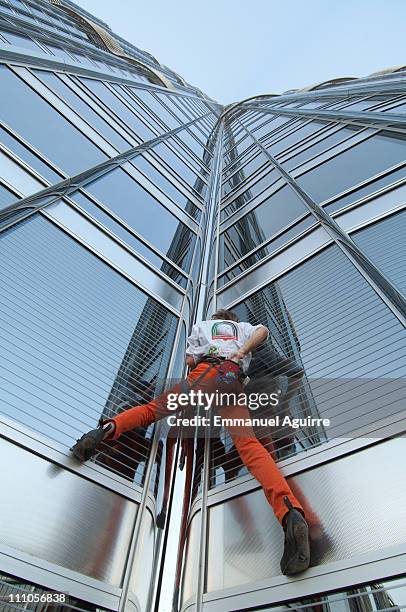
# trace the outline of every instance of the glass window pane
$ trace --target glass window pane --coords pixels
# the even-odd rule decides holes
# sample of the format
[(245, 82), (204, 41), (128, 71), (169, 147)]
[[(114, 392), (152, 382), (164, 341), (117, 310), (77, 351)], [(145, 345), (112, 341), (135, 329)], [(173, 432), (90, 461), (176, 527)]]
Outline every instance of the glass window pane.
[(264, 154), (260, 153), (260, 154), (256, 156), (231, 177), (228, 181), (224, 183), (223, 188), (223, 192), (224, 196), (226, 195), (234, 189), (241, 183), (244, 181), (260, 168), (260, 167), (266, 163), (267, 159)]
[(406, 230), (406, 211), (403, 211), (350, 235), (354, 241), (361, 249), (398, 289), (402, 293), (406, 296), (406, 268), (405, 264), (406, 254), (405, 244)]
[(321, 202), (346, 189), (392, 166), (405, 160), (406, 146), (406, 140), (402, 134), (383, 131), (343, 152), (312, 170), (297, 178), (298, 183), (314, 198), (316, 202)]
[(0, 209), (3, 209), (18, 200), (18, 197), (10, 190), (0, 183)]
[(247, 189), (233, 200), (226, 208), (222, 210), (221, 217), (222, 220), (243, 206), (250, 201), (256, 196), (261, 193), (280, 178), (275, 170), (271, 169), (265, 176), (255, 182)]
[(203, 145), (194, 138), (188, 131), (189, 130), (184, 129), (176, 136), (188, 147), (201, 159), (203, 160), (203, 155), (205, 151)]
[(52, 45), (47, 44), (46, 46), (55, 56), (60, 58), (69, 63), (70, 63), (74, 62), (76, 58), (71, 56), (66, 50), (60, 47), (56, 47)]
[(223, 242), (230, 242), (234, 251), (239, 258), (271, 237), (299, 216), (307, 212), (303, 204), (297, 197), (289, 186), (285, 186), (274, 194), (237, 222), (222, 235)]
[[(297, 223), (291, 228), (287, 230), (268, 244), (249, 256), (219, 279), (219, 285), (221, 286), (248, 269), (256, 263), (260, 261), (265, 257), (273, 253), (285, 244), (297, 236), (302, 232), (317, 223), (316, 219), (312, 215)], [(224, 259), (224, 268), (234, 264), (236, 257), (236, 253), (232, 248), (230, 249), (228, 244), (225, 240), (224, 245), (224, 254), (222, 255)]]
[[(379, 420), (404, 412), (406, 363), (406, 341), (403, 326), (338, 247), (332, 246), (299, 266), (234, 308), (241, 320), (267, 325), (271, 332), (270, 341), (255, 355), (249, 375), (253, 375), (255, 368), (265, 369), (273, 375), (284, 373), (290, 366), (283, 363), (284, 358), (291, 358), (305, 371), (300, 388), (289, 404), (289, 413), (295, 417), (311, 416), (330, 419), (330, 427), (284, 431), (290, 436), (289, 449), (290, 455), (333, 438), (348, 438), (362, 426), (376, 424)], [(271, 347), (278, 353), (279, 359), (272, 358)], [(278, 438), (278, 430), (272, 435)]]
[(57, 94), (93, 127), (109, 141), (121, 151), (128, 150), (131, 146), (128, 141), (125, 140), (103, 119), (87, 104), (53, 73), (35, 70), (34, 72), (38, 78), (42, 81), (52, 90)]
[(52, 169), (49, 165), (44, 162), (36, 155), (0, 126), (0, 141), (14, 153), (46, 179), (52, 184), (62, 180), (63, 176)]
[(378, 179), (369, 183), (334, 201), (325, 205), (324, 209), (330, 213), (337, 211), (354, 202), (378, 190), (399, 180), (406, 178), (406, 165), (401, 168), (389, 173)]
[(1, 31), (2, 36), (11, 44), (15, 46), (30, 49), (36, 51), (37, 53), (43, 50), (37, 45), (35, 41), (30, 38), (10, 32), (6, 31)]
[(185, 182), (196, 189), (196, 185), (198, 181), (198, 177), (189, 166), (188, 166), (172, 151), (169, 148), (165, 143), (160, 143), (153, 148), (151, 152), (164, 160), (172, 171), (176, 172)]
[(183, 209), (196, 219), (200, 219), (201, 213), (200, 209), (195, 205), (167, 179), (151, 164), (142, 156), (137, 156), (132, 163), (138, 169), (157, 186), (163, 191), (165, 195), (174, 201), (179, 207)]
[(324, 122), (318, 122), (314, 121), (307, 124), (301, 128), (284, 137), (283, 139), (267, 147), (270, 153), (274, 156), (278, 154), (294, 144), (300, 141), (304, 138), (328, 125)]
[(69, 197), (110, 231), (137, 252), (143, 255), (149, 261), (183, 287), (187, 286), (185, 277), (181, 274), (167, 262), (138, 239), (126, 228), (99, 207), (92, 201), (82, 193), (77, 192)]
[[(2, 103), (0, 103), (0, 118), (47, 157), (63, 170), (70, 174), (75, 174), (105, 160), (106, 156), (80, 132), (42, 98), (20, 79), (4, 66), (0, 66), (0, 86), (2, 93)], [(35, 122), (31, 118), (35, 116)], [(72, 151), (76, 152), (73, 156)]]
[(292, 157), (286, 161), (282, 161), (280, 162), (288, 171), (307, 160), (326, 150), (336, 144), (353, 135), (360, 130), (356, 128), (347, 127), (341, 129), (321, 140), (312, 146), (308, 146), (305, 150)]
[(0, 252), (4, 291), (0, 300), (0, 353), (2, 384), (1, 412), (16, 421), (68, 447), (85, 431), (96, 427), (99, 417), (117, 412), (120, 406), (137, 403), (137, 391), (141, 379), (150, 381), (164, 377), (172, 349), (176, 327), (176, 317), (43, 217), (36, 216), (0, 235)]
[[(95, 196), (98, 200), (149, 241), (160, 251), (184, 269), (188, 269), (190, 262), (195, 236), (192, 232), (125, 172), (119, 168), (85, 186), (86, 190)], [(189, 251), (184, 251), (187, 244)], [(164, 226), (165, 232), (161, 231)]]
[(151, 92), (142, 89), (138, 89), (130, 88), (134, 95), (138, 98), (145, 103), (146, 107), (156, 114), (161, 121), (168, 126), (169, 130), (179, 127), (181, 122), (174, 117), (155, 97)]
[(292, 117), (277, 117), (269, 121), (270, 116), (269, 114), (267, 119), (265, 125), (264, 122), (254, 130), (250, 128), (254, 137), (258, 140), (265, 136), (269, 134), (273, 131), (292, 120)]
[(157, 133), (160, 134), (164, 131), (162, 127), (147, 111), (140, 103), (136, 101), (132, 95), (128, 91), (127, 87), (116, 84), (111, 83), (110, 85), (134, 108), (136, 112), (140, 115), (146, 120), (147, 124), (150, 124), (154, 129), (156, 133), (150, 130), (151, 134), (150, 139), (156, 136)]
[(124, 124), (134, 130), (135, 134), (145, 141), (157, 137), (154, 133), (123, 103), (115, 96), (113, 92), (106, 87), (105, 84), (100, 81), (92, 79), (81, 78), (80, 80), (103, 102), (110, 111), (116, 114), (119, 119), (121, 118)]

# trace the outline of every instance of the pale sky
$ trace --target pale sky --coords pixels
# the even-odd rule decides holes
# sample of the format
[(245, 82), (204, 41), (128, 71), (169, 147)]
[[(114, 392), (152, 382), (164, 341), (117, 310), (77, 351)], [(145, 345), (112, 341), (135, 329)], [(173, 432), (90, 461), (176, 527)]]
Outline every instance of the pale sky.
[(406, 63), (404, 25), (406, 21), (406, 0), (400, 0), (207, 0), (200, 2), (185, 0), (76, 0), (79, 5), (108, 23), (113, 30), (135, 45), (152, 53), (160, 61), (176, 71), (187, 80), (221, 103), (229, 103), (257, 94), (283, 91), (342, 76), (364, 76), (381, 69)]

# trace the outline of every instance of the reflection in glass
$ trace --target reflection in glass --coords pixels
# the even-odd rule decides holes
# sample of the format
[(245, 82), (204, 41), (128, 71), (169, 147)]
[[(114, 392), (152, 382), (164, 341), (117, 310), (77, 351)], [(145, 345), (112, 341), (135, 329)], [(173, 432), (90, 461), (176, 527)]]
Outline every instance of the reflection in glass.
[(14, 202), (18, 200), (18, 197), (9, 189), (0, 183), (0, 210), (7, 207), (8, 206)]
[[(173, 339), (174, 319), (166, 310), (91, 253), (45, 219), (36, 216), (1, 234), (0, 243), (4, 291), (0, 300), (1, 333), (0, 352), (2, 379), (2, 413), (66, 446), (70, 445), (82, 432), (95, 426), (108, 398), (131, 341), (145, 351), (143, 361), (139, 366), (151, 378), (164, 368)], [(146, 361), (149, 347), (154, 347), (158, 341), (164, 349), (155, 358), (154, 363)], [(152, 312), (153, 318), (148, 322), (147, 312)], [(165, 336), (168, 346), (161, 340)]]
[(325, 210), (330, 213), (340, 210), (350, 204), (395, 182), (406, 178), (406, 165), (396, 170), (385, 174), (380, 178), (373, 180), (366, 184), (335, 200), (325, 205)]
[(256, 610), (252, 607), (252, 612), (286, 612), (293, 609), (297, 612), (376, 612), (383, 611), (400, 612), (404, 607), (406, 588), (405, 576), (395, 579), (382, 581), (359, 586), (348, 590), (329, 594), (321, 594), (315, 597), (287, 603), (286, 605), (276, 605)]
[(405, 137), (399, 133), (383, 131), (341, 153), (297, 178), (298, 183), (314, 198), (316, 202), (321, 202), (346, 189), (388, 168), (405, 160), (406, 146)]
[(136, 135), (144, 141), (152, 139), (156, 137), (156, 134), (121, 101), (103, 82), (93, 79), (80, 78), (80, 81), (84, 83), (88, 89), (96, 95), (106, 106), (110, 111), (114, 113), (119, 120), (123, 123), (124, 127), (128, 127), (134, 131)]
[(224, 249), (224, 258), (228, 261), (238, 259), (271, 237), (299, 216), (308, 211), (289, 186), (285, 186), (272, 195), (256, 208), (234, 224), (221, 235), (221, 243)]
[(406, 296), (406, 277), (404, 265), (406, 226), (406, 211), (404, 211), (386, 218), (366, 228), (352, 234), (351, 238), (396, 287), (402, 293)]
[[(123, 169), (119, 168), (86, 185), (86, 190), (93, 195), (103, 204), (156, 247), (160, 251), (166, 255), (181, 267), (186, 270), (190, 264), (195, 234), (189, 229), (134, 180), (123, 170)], [(173, 246), (175, 234), (178, 238), (177, 247)], [(165, 233), (161, 230), (165, 226)]]
[[(374, 425), (392, 415), (404, 416), (406, 393), (406, 341), (403, 326), (337, 246), (331, 246), (250, 297), (233, 309), (241, 319), (256, 324), (265, 324), (270, 330), (270, 339), (256, 354), (252, 364), (260, 385), (259, 392), (280, 384), (284, 376), (288, 386), (283, 400), (278, 407), (278, 414), (302, 418), (307, 415), (330, 419), (330, 425), (324, 428), (307, 426), (297, 429), (289, 427), (262, 428), (256, 433), (267, 449), (278, 457), (288, 456), (331, 439), (356, 436), (359, 428)], [(231, 472), (217, 473), (216, 478), (234, 479), (242, 467), (226, 436), (224, 443)], [(258, 375), (269, 371), (271, 377), (262, 381)]]
[[(106, 156), (77, 129), (18, 77), (3, 65), (0, 69), (0, 87), (3, 97), (8, 103), (0, 105), (0, 118), (48, 158), (63, 170), (73, 175), (105, 160)], [(31, 120), (34, 115), (36, 120)]]
[(52, 72), (42, 71), (34, 71), (37, 77), (42, 81), (63, 100), (69, 105), (93, 127), (109, 141), (121, 151), (131, 148), (129, 142), (125, 140), (103, 119), (62, 81)]
[(150, 262), (163, 271), (168, 276), (182, 287), (186, 287), (186, 277), (162, 258), (160, 257), (145, 244), (135, 236), (124, 226), (94, 203), (91, 199), (79, 191), (69, 197), (78, 204), (83, 209), (110, 231), (137, 252), (144, 256)]

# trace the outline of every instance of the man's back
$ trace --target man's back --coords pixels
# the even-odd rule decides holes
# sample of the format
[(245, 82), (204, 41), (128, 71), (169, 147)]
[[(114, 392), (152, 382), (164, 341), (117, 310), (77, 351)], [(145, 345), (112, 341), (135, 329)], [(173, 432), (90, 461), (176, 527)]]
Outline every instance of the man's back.
[[(199, 322), (194, 325), (191, 333), (188, 339), (188, 344), (186, 354), (194, 357), (197, 361), (206, 355), (210, 355), (229, 358), (241, 348), (257, 329), (263, 327), (260, 325), (254, 326), (246, 322), (240, 322), (229, 320), (212, 319)], [(251, 353), (247, 353), (241, 361), (241, 366), (244, 372), (247, 372), (251, 359)]]

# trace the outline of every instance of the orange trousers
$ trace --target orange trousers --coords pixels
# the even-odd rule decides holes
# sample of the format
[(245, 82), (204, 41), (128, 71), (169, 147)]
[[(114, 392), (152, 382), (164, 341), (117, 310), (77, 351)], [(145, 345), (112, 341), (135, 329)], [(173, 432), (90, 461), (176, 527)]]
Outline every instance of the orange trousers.
[[(288, 497), (293, 506), (305, 514), (303, 507), (293, 493), (277, 466), (273, 458), (256, 437), (251, 426), (225, 423), (225, 427), (229, 432), (242, 461), (251, 473), (261, 485), (278, 521), (282, 524), (283, 518), (288, 511), (284, 498)], [(138, 427), (145, 427), (157, 420), (174, 414), (174, 410), (169, 410), (167, 406), (167, 395), (175, 393), (185, 393), (185, 387), (180, 383), (146, 404), (129, 409), (111, 419), (105, 420), (115, 424), (115, 432), (109, 439), (116, 439), (123, 433)], [(187, 380), (195, 391), (201, 390), (207, 393), (218, 391), (224, 391), (230, 393), (243, 393), (243, 385), (239, 382), (232, 384), (223, 384), (218, 382), (218, 372), (221, 365), (210, 366), (203, 361), (195, 367), (188, 376)], [(226, 405), (218, 408), (221, 419), (249, 419), (250, 415), (246, 405)]]

